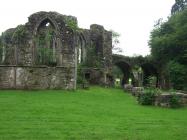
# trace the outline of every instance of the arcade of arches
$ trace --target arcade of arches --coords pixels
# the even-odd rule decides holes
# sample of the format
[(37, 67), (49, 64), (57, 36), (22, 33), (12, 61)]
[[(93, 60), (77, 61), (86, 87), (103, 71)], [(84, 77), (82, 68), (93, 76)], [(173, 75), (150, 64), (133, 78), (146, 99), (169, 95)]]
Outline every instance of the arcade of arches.
[[(131, 83), (134, 86), (145, 86), (160, 87), (165, 88), (166, 86), (162, 84), (162, 80), (159, 73), (159, 70), (153, 62), (145, 57), (137, 56), (139, 57), (127, 57), (119, 55), (113, 55), (113, 59), (114, 69), (118, 69), (118, 72), (116, 72), (121, 74), (113, 75), (116, 77), (114, 78), (120, 79), (120, 84), (122, 85)], [(119, 71), (120, 69), (120, 73)]]

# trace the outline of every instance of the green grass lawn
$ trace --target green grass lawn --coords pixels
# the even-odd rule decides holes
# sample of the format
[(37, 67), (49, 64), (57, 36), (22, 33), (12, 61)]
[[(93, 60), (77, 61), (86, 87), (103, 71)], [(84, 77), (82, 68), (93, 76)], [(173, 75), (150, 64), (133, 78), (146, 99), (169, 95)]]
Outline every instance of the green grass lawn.
[(20, 91), (10, 90), (0, 91), (0, 140), (53, 140), (57, 139), (62, 140), (187, 140), (187, 108), (174, 109), (170, 109), (148, 106), (144, 106), (138, 105), (135, 98), (119, 89), (108, 89), (97, 87), (93, 87), (89, 90), (65, 91), (59, 90), (51, 91), (53, 90), (33, 91)]

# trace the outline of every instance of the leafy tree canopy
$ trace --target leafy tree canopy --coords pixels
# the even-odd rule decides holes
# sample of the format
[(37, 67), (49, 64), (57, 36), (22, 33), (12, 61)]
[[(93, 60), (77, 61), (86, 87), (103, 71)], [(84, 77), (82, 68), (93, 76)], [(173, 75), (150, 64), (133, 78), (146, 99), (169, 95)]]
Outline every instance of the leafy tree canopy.
[[(151, 53), (153, 57), (153, 59), (157, 62), (158, 66), (168, 68), (169, 73), (172, 81), (171, 82), (175, 84), (179, 84), (181, 82), (177, 82), (176, 80), (180, 81), (184, 81), (185, 77), (184, 71), (187, 71), (186, 67), (187, 61), (187, 9), (183, 9), (183, 10), (173, 15), (165, 22), (159, 22), (155, 27), (151, 33), (149, 44), (151, 48)], [(184, 86), (180, 85), (172, 85), (178, 89), (184, 89)], [(176, 73), (177, 73), (178, 78), (175, 77)], [(166, 67), (168, 65), (171, 67)], [(166, 68), (165, 71), (167, 71)]]
[(187, 2), (187, 0), (175, 0), (175, 3), (172, 7), (171, 12), (172, 14), (176, 14), (178, 12), (182, 11), (186, 8)]

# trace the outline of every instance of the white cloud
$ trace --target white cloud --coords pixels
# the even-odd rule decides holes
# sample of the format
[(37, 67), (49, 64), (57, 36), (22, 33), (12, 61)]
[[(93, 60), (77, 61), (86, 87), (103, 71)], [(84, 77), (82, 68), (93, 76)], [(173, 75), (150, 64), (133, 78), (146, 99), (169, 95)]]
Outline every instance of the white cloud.
[(42, 11), (55, 11), (63, 14), (75, 16), (78, 18), (79, 26), (83, 28), (89, 28), (90, 24), (94, 24), (95, 23), (103, 25), (107, 29), (113, 29), (121, 34), (120, 41), (120, 47), (124, 50), (123, 54), (126, 55), (140, 54), (145, 55), (149, 53), (149, 48), (147, 44), (149, 38), (149, 34), (153, 27), (155, 21), (160, 18), (165, 18), (165, 19), (169, 16), (171, 7), (175, 0), (136, 0), (132, 1), (128, 0), (44, 0), (15, 0), (17, 1), (9, 0), (1, 1), (0, 10), (0, 15), (1, 19), (0, 26), (0, 32), (2, 32), (9, 28), (15, 27), (20, 24), (23, 24), (27, 22), (27, 17), (35, 12)]

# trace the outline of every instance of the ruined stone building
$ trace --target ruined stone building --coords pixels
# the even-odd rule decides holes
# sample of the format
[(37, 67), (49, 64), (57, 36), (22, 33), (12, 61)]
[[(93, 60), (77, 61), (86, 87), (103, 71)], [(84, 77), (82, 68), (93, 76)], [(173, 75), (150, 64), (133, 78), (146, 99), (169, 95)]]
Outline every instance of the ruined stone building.
[(90, 26), (90, 29), (82, 29), (77, 26), (77, 21), (76, 17), (63, 15), (55, 12), (37, 12), (30, 16), (27, 23), (7, 30), (1, 35), (0, 40), (0, 88), (3, 89), (76, 89), (77, 77), (81, 77), (94, 84), (110, 84), (111, 79), (112, 61), (112, 36), (111, 32), (105, 30), (102, 26), (94, 24)]

